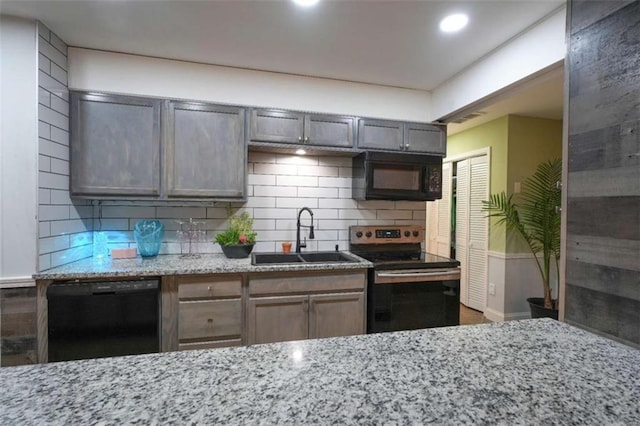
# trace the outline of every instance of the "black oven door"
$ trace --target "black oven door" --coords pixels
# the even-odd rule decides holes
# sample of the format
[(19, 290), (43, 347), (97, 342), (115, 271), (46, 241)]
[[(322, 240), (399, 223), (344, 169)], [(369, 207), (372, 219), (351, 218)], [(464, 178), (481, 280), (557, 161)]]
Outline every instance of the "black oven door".
[(459, 278), (447, 279), (452, 277), (443, 276), (441, 280), (376, 283), (374, 278), (369, 280), (368, 295), (368, 311), (367, 332), (371, 333), (408, 330), (459, 325), (460, 283)]

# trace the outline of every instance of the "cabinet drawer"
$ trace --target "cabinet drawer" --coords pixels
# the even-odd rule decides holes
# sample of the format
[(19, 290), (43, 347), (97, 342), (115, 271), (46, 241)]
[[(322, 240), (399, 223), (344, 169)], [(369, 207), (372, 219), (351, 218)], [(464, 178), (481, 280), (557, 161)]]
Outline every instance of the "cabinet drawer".
[(232, 347), (236, 347), (242, 344), (240, 339), (231, 339), (229, 340), (210, 341), (204, 342), (182, 343), (178, 345), (178, 350), (185, 350), (208, 349), (217, 348)]
[(179, 299), (218, 298), (227, 297), (240, 297), (242, 293), (241, 284), (241, 280), (238, 276), (224, 278), (214, 277), (206, 278), (197, 277), (183, 277), (179, 278), (178, 295)]
[(241, 333), (241, 316), (242, 308), (240, 299), (231, 300), (181, 301), (179, 304), (179, 328), (178, 335), (181, 344), (185, 340), (189, 340), (230, 336), (239, 336)]
[(249, 278), (249, 291), (251, 295), (267, 295), (295, 293), (333, 292), (350, 291), (357, 290), (362, 291), (365, 286), (365, 272), (362, 270), (357, 272), (347, 273), (342, 272), (338, 274), (334, 273), (320, 275), (316, 272), (311, 275), (303, 275), (283, 276), (282, 274), (274, 275), (261, 275)]

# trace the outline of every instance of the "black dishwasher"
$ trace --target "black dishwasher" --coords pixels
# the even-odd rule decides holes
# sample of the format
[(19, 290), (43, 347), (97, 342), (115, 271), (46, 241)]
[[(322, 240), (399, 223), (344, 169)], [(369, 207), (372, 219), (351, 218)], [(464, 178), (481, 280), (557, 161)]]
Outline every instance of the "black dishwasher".
[(160, 290), (158, 278), (132, 281), (69, 282), (52, 284), (47, 288), (48, 310), (48, 358), (49, 362), (160, 352), (159, 330)]

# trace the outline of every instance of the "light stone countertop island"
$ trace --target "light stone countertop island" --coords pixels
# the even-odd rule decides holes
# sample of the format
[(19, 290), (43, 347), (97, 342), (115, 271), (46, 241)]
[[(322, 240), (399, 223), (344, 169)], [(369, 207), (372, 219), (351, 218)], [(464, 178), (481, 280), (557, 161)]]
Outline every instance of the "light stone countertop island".
[(428, 424), (640, 424), (640, 351), (550, 319), (509, 322), (281, 343), (234, 348), (164, 353), (6, 368), (0, 369), (0, 424), (83, 424)]

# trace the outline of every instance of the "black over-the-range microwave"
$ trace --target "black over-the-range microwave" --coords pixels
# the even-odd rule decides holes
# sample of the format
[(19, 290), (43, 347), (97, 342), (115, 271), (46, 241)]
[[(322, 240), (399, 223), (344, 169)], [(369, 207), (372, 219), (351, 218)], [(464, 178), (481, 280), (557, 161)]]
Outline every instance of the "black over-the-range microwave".
[(442, 157), (422, 154), (375, 152), (369, 151), (360, 154), (353, 158), (352, 198), (359, 200), (394, 200), (431, 201), (442, 198)]

